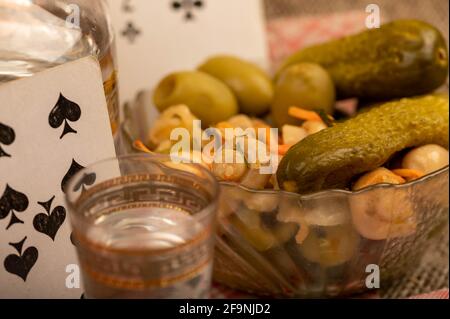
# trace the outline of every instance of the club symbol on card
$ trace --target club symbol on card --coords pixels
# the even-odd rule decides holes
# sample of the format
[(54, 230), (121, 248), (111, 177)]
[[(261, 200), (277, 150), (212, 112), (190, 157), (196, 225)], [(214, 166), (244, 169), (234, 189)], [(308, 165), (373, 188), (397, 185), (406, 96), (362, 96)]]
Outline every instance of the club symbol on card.
[(138, 36), (141, 34), (141, 30), (140, 30), (135, 26), (133, 22), (128, 22), (124, 30), (121, 32), (122, 36), (126, 37), (130, 43), (131, 44), (133, 44)]
[(185, 20), (190, 21), (194, 19), (195, 18), (194, 14), (194, 10), (203, 8), (205, 4), (203, 0), (178, 0), (176, 1), (172, 1), (172, 8), (176, 11), (183, 10), (184, 12), (184, 16)]
[(122, 0), (122, 10), (127, 13), (130, 13), (134, 11), (134, 8), (132, 4), (131, 3), (132, 0)]
[(48, 202), (39, 202), (37, 203), (45, 209), (46, 213), (41, 213), (35, 216), (33, 220), (33, 225), (35, 229), (39, 232), (44, 234), (50, 237), (54, 241), (57, 234), (60, 228), (64, 222), (66, 217), (66, 210), (63, 206), (58, 206), (51, 210), (52, 204), (55, 197), (54, 195)]
[(2, 147), (2, 144), (8, 146), (15, 142), (15, 134), (14, 130), (10, 127), (2, 123), (0, 123), (0, 158), (3, 157), (11, 157), (11, 155), (5, 152)]
[(28, 197), (24, 194), (20, 192), (15, 190), (8, 185), (7, 184), (5, 190), (0, 200), (0, 220), (4, 219), (11, 213), (10, 221), (6, 229), (9, 229), (12, 225), (20, 223), (23, 224), (24, 222), (18, 218), (15, 214), (15, 212), (21, 213), (25, 211), (28, 207), (29, 203)]
[(70, 126), (69, 122), (77, 122), (81, 117), (81, 110), (80, 106), (76, 103), (67, 99), (61, 92), (58, 99), (58, 100), (54, 107), (51, 111), (49, 115), (49, 125), (54, 129), (58, 129), (64, 122), (64, 128), (62, 134), (59, 139), (61, 139), (67, 134), (72, 133), (76, 134), (78, 132)]
[[(66, 189), (68, 181), (76, 174), (80, 171), (85, 168), (85, 167), (79, 164), (73, 159), (70, 167), (63, 179), (61, 183), (61, 189), (62, 189), (65, 194), (67, 190), (68, 189)], [(74, 186), (74, 187), (73, 191), (77, 192), (81, 189), (83, 191), (85, 191), (87, 186), (91, 186), (95, 183), (96, 179), (96, 174), (94, 173), (85, 173), (81, 178)]]
[(6, 271), (12, 274), (19, 276), (25, 283), (31, 269), (33, 268), (38, 258), (38, 251), (36, 247), (28, 247), (22, 254), (23, 246), (27, 238), (26, 236), (23, 240), (17, 243), (9, 243), (9, 245), (16, 249), (19, 255), (13, 254), (7, 256), (4, 261), (4, 266)]

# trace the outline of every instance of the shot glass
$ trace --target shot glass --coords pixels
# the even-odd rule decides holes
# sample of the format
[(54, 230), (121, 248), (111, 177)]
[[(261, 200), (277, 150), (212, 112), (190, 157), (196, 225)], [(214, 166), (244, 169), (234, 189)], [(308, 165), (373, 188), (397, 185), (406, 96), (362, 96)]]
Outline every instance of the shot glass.
[(66, 185), (66, 199), (72, 227), (72, 240), (77, 250), (82, 275), (86, 298), (101, 299), (142, 299), (207, 298), (210, 290), (212, 273), (215, 219), (218, 203), (219, 187), (217, 182), (208, 170), (197, 164), (175, 164), (168, 156), (146, 155), (127, 156), (103, 161), (81, 170)]

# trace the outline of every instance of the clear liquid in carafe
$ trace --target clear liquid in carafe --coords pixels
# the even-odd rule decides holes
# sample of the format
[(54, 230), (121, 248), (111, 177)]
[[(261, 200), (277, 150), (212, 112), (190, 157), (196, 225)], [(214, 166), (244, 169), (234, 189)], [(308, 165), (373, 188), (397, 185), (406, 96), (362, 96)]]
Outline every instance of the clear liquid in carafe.
[(98, 57), (101, 67), (111, 126), (114, 136), (117, 130), (119, 121), (118, 90), (113, 53), (110, 47), (101, 50), (91, 33), (86, 33), (70, 24), (65, 20), (37, 5), (32, 3), (25, 4), (18, 0), (0, 0), (0, 84), (21, 78), (28, 77), (40, 71), (91, 55)]

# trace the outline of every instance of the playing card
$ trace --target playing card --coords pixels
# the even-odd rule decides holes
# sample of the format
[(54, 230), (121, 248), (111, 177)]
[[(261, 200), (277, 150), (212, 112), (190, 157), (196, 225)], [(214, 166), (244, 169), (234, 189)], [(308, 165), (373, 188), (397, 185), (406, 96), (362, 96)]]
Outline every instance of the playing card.
[(163, 0), (159, 1), (137, 0), (110, 0), (109, 4), (116, 35), (120, 81), (120, 96), (122, 101), (132, 101), (139, 90), (153, 88), (164, 75), (177, 70), (195, 69), (204, 59), (215, 54), (232, 54), (254, 62), (265, 68), (268, 68), (268, 61), (262, 0), (228, 0), (224, 1), (212, 0)]
[[(47, 70), (28, 78), (0, 85), (0, 99), (3, 103), (0, 112), (0, 298), (80, 298), (83, 292), (77, 284), (68, 285), (67, 280), (77, 263), (75, 248), (70, 239), (69, 213), (65, 206), (64, 194), (67, 182), (76, 172), (94, 162), (115, 156), (115, 152), (99, 64), (92, 56)], [(85, 175), (75, 190), (81, 192), (103, 178), (93, 172)], [(110, 168), (119, 172), (118, 166)]]

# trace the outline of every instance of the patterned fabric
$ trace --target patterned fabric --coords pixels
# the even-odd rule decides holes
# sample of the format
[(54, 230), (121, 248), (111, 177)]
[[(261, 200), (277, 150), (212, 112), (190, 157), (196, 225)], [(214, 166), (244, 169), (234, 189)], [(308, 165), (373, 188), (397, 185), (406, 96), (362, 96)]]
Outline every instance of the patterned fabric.
[(279, 66), (283, 59), (300, 49), (309, 46), (346, 35), (356, 33), (365, 27), (365, 20), (366, 16), (363, 11), (352, 11), (345, 13), (338, 13), (325, 16), (304, 17), (300, 18), (296, 17), (282, 18), (270, 20), (267, 26), (268, 35), (269, 49), (272, 65), (275, 67)]
[[(257, 297), (233, 290), (217, 284), (214, 284), (209, 298), (216, 299), (256, 299)], [(408, 299), (449, 299), (449, 289), (444, 289), (426, 294), (411, 297)], [(355, 296), (352, 298), (363, 299), (375, 299), (380, 298), (378, 294), (367, 294), (362, 296)]]
[(441, 290), (427, 294), (416, 296), (409, 299), (449, 299), (449, 289), (443, 289)]

